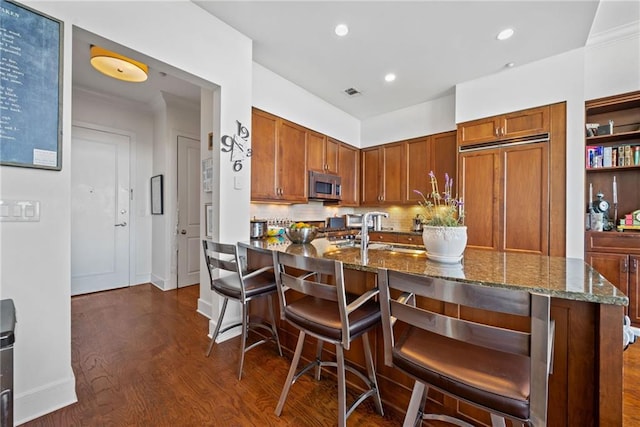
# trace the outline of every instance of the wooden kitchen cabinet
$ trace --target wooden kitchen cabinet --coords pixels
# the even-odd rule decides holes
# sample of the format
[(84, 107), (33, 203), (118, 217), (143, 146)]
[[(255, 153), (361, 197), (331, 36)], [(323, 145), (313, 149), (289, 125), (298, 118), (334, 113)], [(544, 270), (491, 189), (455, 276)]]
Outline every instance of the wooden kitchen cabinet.
[[(566, 103), (558, 103), (460, 124), (457, 135), (458, 157), (458, 193), (464, 203), (464, 222), (468, 229), (468, 246), (503, 251), (523, 252), (564, 257), (566, 249)], [(505, 130), (499, 130), (490, 138), (488, 130), (484, 134), (477, 130), (487, 123), (500, 126)]]
[(260, 110), (254, 109), (252, 116), (252, 148), (251, 201), (270, 201), (294, 203), (307, 203), (307, 197), (306, 136), (306, 129), (302, 127)]
[(397, 238), (397, 233), (381, 232), (372, 231), (368, 233), (370, 242), (393, 243), (397, 243), (398, 239)]
[(361, 204), (379, 206), (397, 204), (402, 204), (404, 197), (405, 186), (403, 180), (406, 172), (404, 169), (404, 143), (394, 143), (361, 150), (361, 174), (362, 178), (361, 187)]
[(523, 137), (545, 133), (549, 131), (550, 125), (550, 111), (548, 106), (543, 106), (492, 117), (475, 120), (459, 124), (458, 127), (458, 142), (459, 146), (473, 145), (502, 140)]
[(309, 130), (307, 133), (307, 166), (308, 170), (313, 170), (328, 173), (339, 174), (339, 169), (338, 164), (339, 160), (338, 156), (339, 142), (320, 133)]
[(339, 204), (342, 206), (359, 206), (359, 200), (360, 166), (360, 151), (356, 148), (343, 143), (339, 143), (338, 148), (338, 174), (341, 178), (341, 186), (342, 196)]
[[(585, 135), (585, 213), (589, 208), (589, 186), (592, 186), (594, 200), (597, 193), (602, 192), (605, 200), (610, 201), (609, 217), (613, 230), (618, 229), (620, 219), (640, 207), (640, 164), (636, 165), (634, 158), (627, 159), (616, 154), (614, 163), (613, 152), (620, 153), (619, 148), (629, 147), (631, 151), (640, 144), (640, 91), (637, 91), (608, 97), (585, 101), (585, 122), (609, 126), (609, 121), (613, 121), (613, 129), (603, 135)], [(634, 227), (625, 225), (620, 228), (623, 232), (609, 231), (585, 231), (585, 259), (603, 276), (629, 297), (629, 305), (625, 310), (634, 326), (640, 327), (640, 230), (628, 230)], [(604, 157), (593, 161), (589, 156), (591, 146), (604, 156), (605, 148), (610, 148), (612, 158), (608, 159), (606, 167)], [(613, 180), (615, 176), (617, 187), (617, 217), (615, 209), (613, 194)]]
[[(403, 203), (415, 204), (423, 198), (413, 190), (417, 190), (428, 196), (431, 191), (431, 183), (428, 173), (433, 171), (439, 183), (440, 191), (444, 191), (445, 173), (452, 179), (456, 177), (456, 159), (457, 155), (456, 140), (456, 131), (442, 133), (413, 139), (405, 141), (406, 183)], [(456, 194), (455, 187), (452, 194)]]
[(626, 232), (621, 233), (615, 232), (603, 232), (587, 231), (586, 236), (586, 252), (585, 261), (590, 265), (629, 298), (629, 304), (625, 311), (634, 326), (640, 327), (640, 233)]
[(422, 234), (412, 233), (404, 233), (400, 234), (397, 234), (397, 243), (401, 244), (420, 245), (424, 245), (423, 239), (422, 238)]
[(545, 255), (549, 255), (549, 151), (548, 142), (536, 142), (523, 145), (506, 145), (494, 148), (460, 153), (460, 176), (465, 213), (465, 223), (468, 228), (468, 246), (503, 251), (527, 252)]

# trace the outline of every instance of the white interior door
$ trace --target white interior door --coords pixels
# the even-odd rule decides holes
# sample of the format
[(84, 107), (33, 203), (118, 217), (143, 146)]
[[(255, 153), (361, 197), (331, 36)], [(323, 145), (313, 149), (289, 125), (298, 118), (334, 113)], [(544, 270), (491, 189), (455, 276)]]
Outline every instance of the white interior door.
[(74, 295), (129, 286), (129, 155), (130, 137), (98, 130), (75, 126), (72, 130), (71, 215), (71, 293)]
[(191, 285), (199, 283), (199, 270), (202, 247), (200, 240), (200, 156), (200, 141), (182, 136), (178, 136), (178, 225), (177, 229), (178, 251), (178, 287)]

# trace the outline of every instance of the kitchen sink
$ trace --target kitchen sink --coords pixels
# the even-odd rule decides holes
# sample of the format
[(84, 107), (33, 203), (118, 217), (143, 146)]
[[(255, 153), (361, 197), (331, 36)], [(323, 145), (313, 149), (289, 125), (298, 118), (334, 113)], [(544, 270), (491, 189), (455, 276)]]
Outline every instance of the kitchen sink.
[[(418, 246), (408, 245), (395, 244), (391, 243), (370, 243), (368, 246), (368, 250), (381, 250), (412, 254), (420, 255), (421, 254), (426, 254), (426, 250)], [(339, 249), (344, 248), (361, 248), (360, 240), (345, 240), (334, 243), (335, 247)]]

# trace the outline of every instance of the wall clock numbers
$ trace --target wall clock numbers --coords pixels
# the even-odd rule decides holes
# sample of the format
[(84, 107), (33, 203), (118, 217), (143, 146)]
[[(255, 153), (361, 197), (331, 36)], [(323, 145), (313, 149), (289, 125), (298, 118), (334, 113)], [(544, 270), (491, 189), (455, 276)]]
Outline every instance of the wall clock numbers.
[(239, 172), (243, 166), (243, 160), (251, 156), (251, 149), (249, 145), (249, 137), (250, 133), (249, 130), (238, 121), (236, 121), (237, 125), (236, 133), (232, 136), (230, 135), (224, 135), (221, 139), (221, 151), (225, 153), (230, 153), (230, 160), (232, 164), (232, 168), (234, 172)]

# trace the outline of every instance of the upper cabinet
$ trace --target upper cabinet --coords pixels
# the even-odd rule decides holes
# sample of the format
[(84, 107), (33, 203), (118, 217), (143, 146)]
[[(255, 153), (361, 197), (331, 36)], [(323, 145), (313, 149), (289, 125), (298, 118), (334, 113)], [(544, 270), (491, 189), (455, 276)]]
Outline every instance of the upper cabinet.
[(426, 195), (431, 192), (431, 186), (429, 172), (433, 171), (440, 185), (444, 185), (446, 173), (452, 179), (456, 177), (456, 158), (457, 154), (456, 141), (456, 131), (442, 133), (413, 139), (405, 141), (406, 163), (406, 180), (404, 202), (411, 204), (417, 203), (423, 198), (413, 190), (419, 191)]
[(431, 192), (431, 186), (429, 174), (432, 170), (440, 183), (444, 183), (446, 173), (453, 179), (456, 175), (456, 158), (457, 154), (456, 139), (456, 131), (451, 131), (438, 134), (420, 137), (369, 148), (361, 150), (361, 163), (362, 167), (361, 176), (361, 201), (363, 205), (373, 206), (386, 205), (412, 205), (418, 203), (422, 198), (414, 189), (426, 195)]
[(309, 130), (307, 132), (307, 166), (309, 170), (314, 170), (329, 173), (338, 174), (338, 148), (340, 143), (320, 133)]
[(399, 204), (403, 203), (405, 187), (404, 182), (405, 172), (404, 153), (405, 143), (393, 143), (361, 150), (362, 179), (361, 192), (361, 205), (375, 205), (379, 206), (384, 205)]
[(294, 203), (308, 203), (308, 171), (312, 170), (339, 175), (342, 179), (342, 196), (340, 206), (359, 206), (360, 160), (359, 149), (279, 117), (254, 108), (252, 112), (252, 149), (251, 200), (257, 202)]
[(254, 109), (252, 116), (252, 149), (251, 200), (256, 201), (272, 201), (294, 203), (305, 203), (307, 190), (306, 147), (306, 129), (260, 110)]
[(278, 198), (276, 179), (276, 153), (279, 118), (259, 110), (254, 109), (252, 113), (252, 119), (251, 142), (252, 148), (251, 165), (251, 200), (268, 200)]
[(549, 131), (550, 121), (550, 111), (548, 106), (539, 107), (497, 116), (462, 123), (458, 125), (458, 138), (460, 146), (479, 144), (496, 141), (545, 133)]
[[(340, 203), (341, 206), (359, 206), (360, 162), (360, 151), (356, 148), (343, 143), (338, 143), (338, 174), (341, 178), (341, 186), (342, 195)], [(337, 143), (338, 142), (329, 138), (329, 141)]]

